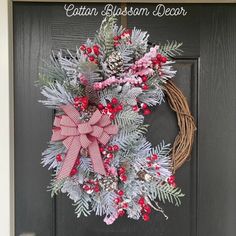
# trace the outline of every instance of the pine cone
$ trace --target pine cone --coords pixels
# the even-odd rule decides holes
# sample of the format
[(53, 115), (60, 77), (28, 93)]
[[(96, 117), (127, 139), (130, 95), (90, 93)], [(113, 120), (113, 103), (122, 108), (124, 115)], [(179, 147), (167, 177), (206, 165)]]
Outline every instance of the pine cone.
[(113, 74), (118, 74), (123, 72), (124, 71), (123, 66), (123, 60), (120, 52), (116, 51), (115, 51), (108, 57), (107, 62), (107, 66), (109, 70), (110, 73)]
[(108, 191), (112, 191), (117, 189), (118, 187), (118, 181), (117, 177), (113, 176), (107, 176), (105, 177), (100, 180), (99, 179), (99, 184), (104, 190)]
[(147, 182), (149, 182), (154, 178), (152, 176), (144, 171), (139, 171), (137, 174), (139, 179)]

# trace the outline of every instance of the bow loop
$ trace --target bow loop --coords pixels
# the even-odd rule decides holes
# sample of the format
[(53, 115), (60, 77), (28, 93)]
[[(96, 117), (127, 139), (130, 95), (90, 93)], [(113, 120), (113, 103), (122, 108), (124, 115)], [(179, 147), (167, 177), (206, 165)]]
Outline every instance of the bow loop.
[(70, 119), (71, 118), (65, 115), (64, 114), (61, 118), (60, 123), (61, 126), (65, 126), (69, 127), (67, 126), (72, 127), (76, 127), (76, 124)]
[(101, 119), (102, 115), (99, 110), (96, 110), (91, 117), (89, 121), (90, 124), (93, 125), (95, 124)]

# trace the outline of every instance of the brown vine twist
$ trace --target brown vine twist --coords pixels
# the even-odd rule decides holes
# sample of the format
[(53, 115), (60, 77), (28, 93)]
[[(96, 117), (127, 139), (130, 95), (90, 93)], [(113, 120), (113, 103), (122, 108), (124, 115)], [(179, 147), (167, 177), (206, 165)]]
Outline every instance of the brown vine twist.
[(171, 155), (173, 171), (174, 172), (180, 167), (181, 167), (188, 158), (191, 152), (193, 144), (194, 138), (194, 133), (196, 130), (196, 128), (193, 116), (192, 116), (186, 99), (182, 92), (178, 88), (173, 82), (169, 81), (164, 85), (164, 90), (167, 96), (168, 102), (172, 110), (176, 112), (177, 120), (178, 122), (179, 132), (175, 139), (172, 150), (171, 151)]

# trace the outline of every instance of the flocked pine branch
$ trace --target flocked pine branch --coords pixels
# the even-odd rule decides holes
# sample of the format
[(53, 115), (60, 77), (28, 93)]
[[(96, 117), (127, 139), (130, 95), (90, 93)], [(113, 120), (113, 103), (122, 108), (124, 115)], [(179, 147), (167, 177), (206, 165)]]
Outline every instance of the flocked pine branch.
[(144, 54), (147, 50), (149, 34), (146, 32), (139, 29), (134, 28), (132, 31), (131, 39), (132, 45), (131, 45), (134, 51), (134, 53), (135, 59), (139, 59), (140, 57), (144, 55)]
[(91, 210), (90, 209), (89, 205), (91, 200), (88, 194), (84, 193), (83, 193), (80, 198), (74, 205), (76, 206), (75, 211), (75, 212), (77, 215), (77, 217), (80, 217), (82, 215), (86, 216), (90, 215)]
[(171, 203), (177, 205), (175, 206), (180, 206), (181, 204), (181, 198), (185, 196), (184, 195), (181, 191), (181, 189), (177, 187), (175, 188), (170, 185), (167, 183), (161, 183), (157, 186), (152, 188), (151, 191), (149, 189), (149, 195), (150, 199), (155, 200), (156, 197), (161, 201), (164, 203), (167, 201)]
[(167, 41), (167, 43), (163, 45), (160, 45), (159, 50), (160, 53), (165, 56), (169, 57), (173, 57), (177, 55), (181, 55), (183, 51), (182, 51), (181, 47), (183, 43), (179, 43), (176, 41), (171, 41), (173, 42)]
[(95, 35), (95, 40), (100, 44), (103, 49), (103, 52), (106, 52), (106, 56), (108, 56), (114, 49), (113, 34), (113, 30), (115, 23), (118, 20), (113, 16), (106, 16), (102, 22), (99, 30), (96, 36)]
[(48, 191), (52, 192), (51, 193), (51, 197), (53, 197), (58, 194), (61, 190), (62, 186), (63, 187), (65, 179), (64, 181), (64, 179), (60, 180), (58, 180), (54, 178), (51, 180), (50, 186), (49, 184), (48, 188)]
[(66, 91), (65, 87), (60, 84), (61, 83), (56, 82), (55, 84), (51, 84), (50, 86), (44, 86), (41, 90), (41, 94), (45, 96), (46, 98), (46, 100), (40, 100), (38, 101), (42, 103), (47, 107), (56, 109), (62, 105), (73, 103), (73, 99), (71, 93), (70, 93), (67, 91)]

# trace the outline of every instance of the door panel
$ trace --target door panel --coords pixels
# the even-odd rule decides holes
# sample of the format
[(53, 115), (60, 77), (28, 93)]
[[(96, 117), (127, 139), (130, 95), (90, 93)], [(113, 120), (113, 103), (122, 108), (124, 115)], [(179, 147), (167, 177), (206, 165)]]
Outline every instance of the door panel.
[[(161, 214), (153, 213), (150, 222), (135, 221), (124, 218), (118, 220), (111, 226), (106, 226), (100, 217), (91, 216), (77, 219), (72, 205), (72, 201), (62, 194), (52, 200), (46, 188), (50, 181), (50, 172), (40, 166), (41, 153), (45, 148), (50, 137), (53, 115), (51, 111), (37, 102), (41, 97), (38, 89), (34, 86), (43, 59), (47, 59), (51, 50), (68, 49), (73, 50), (85, 41), (88, 36), (92, 38), (102, 19), (100, 16), (66, 18), (62, 3), (49, 4), (45, 3), (14, 3), (14, 65), (15, 109), (15, 175), (16, 235), (26, 232), (35, 232), (37, 236), (60, 236), (117, 235), (158, 236), (163, 235), (190, 236), (223, 236), (235, 236), (236, 207), (234, 199), (236, 192), (236, 174), (233, 168), (236, 164), (234, 156), (236, 135), (235, 123), (236, 111), (236, 82), (235, 78), (236, 32), (236, 7), (228, 5), (183, 5), (189, 14), (184, 17), (131, 17), (127, 19), (128, 27), (135, 26), (149, 32), (151, 41), (156, 43), (174, 40), (183, 42), (184, 55), (178, 57), (175, 67), (178, 72), (174, 81), (186, 96), (197, 123), (198, 130), (191, 158), (177, 173), (177, 183), (186, 195), (182, 206), (178, 208), (166, 203), (164, 207), (169, 218), (167, 222)], [(152, 115), (145, 120), (151, 125), (147, 137), (154, 144), (158, 144), (162, 139), (172, 143), (178, 131), (175, 114), (171, 111), (167, 102), (153, 110)], [(152, 4), (132, 4), (132, 6), (147, 7), (152, 11), (156, 6)], [(85, 4), (91, 7), (103, 8), (105, 4)], [(175, 7), (180, 5), (165, 5)]]

